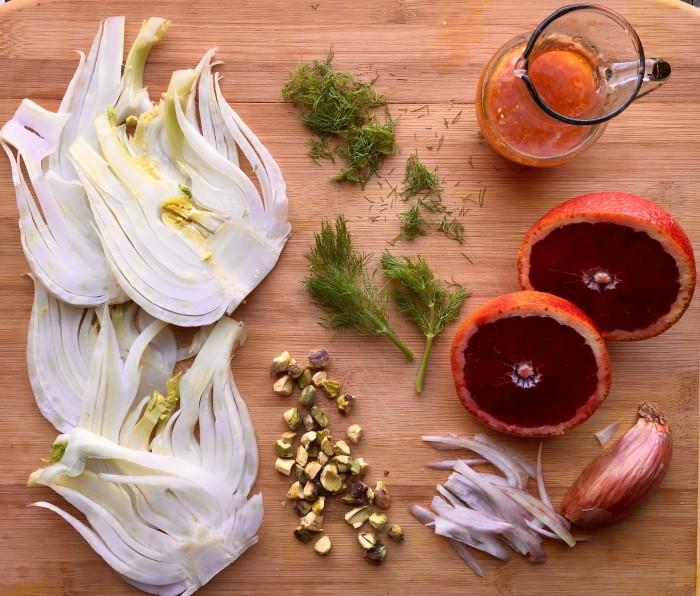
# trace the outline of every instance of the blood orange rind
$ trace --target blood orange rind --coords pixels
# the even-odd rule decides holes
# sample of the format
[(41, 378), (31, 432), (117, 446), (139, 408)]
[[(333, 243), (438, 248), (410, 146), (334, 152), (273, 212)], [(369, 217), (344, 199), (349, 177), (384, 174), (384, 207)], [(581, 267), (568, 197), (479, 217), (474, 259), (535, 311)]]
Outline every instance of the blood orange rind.
[[(681, 226), (669, 213), (655, 203), (632, 194), (612, 192), (601, 192), (580, 196), (560, 204), (540, 218), (525, 235), (518, 255), (518, 272), (520, 285), (525, 290), (553, 290), (549, 287), (536, 287), (531, 281), (531, 260), (533, 248), (553, 232), (569, 225), (585, 223), (609, 223), (628, 228), (635, 232), (641, 232), (660, 244), (663, 249), (673, 260), (678, 270), (678, 292), (676, 298), (667, 311), (645, 327), (631, 330), (619, 329), (601, 329), (602, 336), (609, 341), (635, 341), (650, 338), (665, 331), (680, 319), (690, 304), (696, 284), (696, 267), (691, 243)], [(588, 312), (592, 317), (596, 320), (596, 313)]]
[[(501, 432), (526, 437), (537, 437), (562, 434), (584, 422), (593, 414), (606, 398), (611, 386), (611, 368), (607, 349), (604, 340), (591, 319), (580, 309), (570, 302), (554, 295), (532, 291), (522, 291), (501, 296), (490, 301), (475, 310), (462, 324), (456, 333), (451, 347), (451, 363), (456, 392), (464, 407), (482, 423)], [(509, 422), (487, 410), (469, 388), (467, 353), (470, 342), (479, 330), (492, 323), (513, 317), (545, 317), (576, 332), (591, 351), (595, 361), (596, 373), (595, 389), (575, 411), (573, 415), (554, 424), (524, 425)], [(503, 379), (494, 379), (494, 383), (503, 383)], [(573, 375), (576, 371), (564, 371)]]

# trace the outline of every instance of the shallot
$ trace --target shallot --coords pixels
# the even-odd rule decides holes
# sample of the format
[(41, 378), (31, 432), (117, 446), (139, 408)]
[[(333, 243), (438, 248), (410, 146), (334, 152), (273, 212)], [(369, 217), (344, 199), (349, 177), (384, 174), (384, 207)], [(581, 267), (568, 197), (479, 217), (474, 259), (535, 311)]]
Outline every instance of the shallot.
[(574, 524), (584, 529), (593, 529), (618, 520), (632, 511), (662, 480), (668, 469), (672, 454), (672, 444), (671, 431), (663, 414), (652, 404), (646, 403), (639, 407), (639, 420), (612, 448), (599, 456), (585, 469), (566, 494), (562, 506), (562, 514)]

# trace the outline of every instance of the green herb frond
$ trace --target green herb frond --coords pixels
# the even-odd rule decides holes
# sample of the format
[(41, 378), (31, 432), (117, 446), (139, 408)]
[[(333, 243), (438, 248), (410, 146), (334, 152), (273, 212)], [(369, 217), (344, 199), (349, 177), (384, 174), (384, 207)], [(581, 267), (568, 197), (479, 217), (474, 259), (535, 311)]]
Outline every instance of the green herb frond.
[(439, 231), (445, 234), (445, 236), (462, 244), (464, 235), (464, 225), (455, 218), (449, 220), (447, 216), (445, 215), (442, 220), (437, 223), (436, 228)]
[(403, 183), (404, 189), (401, 194), (403, 199), (407, 200), (424, 191), (432, 192), (440, 199), (443, 189), (440, 184), (439, 177), (437, 173), (437, 169), (431, 171), (425, 165), (421, 163), (416, 151), (409, 156), (406, 165), (406, 170)]
[(401, 239), (412, 240), (421, 235), (427, 235), (431, 222), (421, 214), (418, 204), (414, 204), (406, 211), (398, 214), (397, 216), (400, 221), (400, 232), (395, 240)]
[(347, 180), (360, 183), (363, 188), (372, 175), (377, 172), (383, 159), (395, 151), (396, 145), (394, 130), (395, 121), (390, 121), (383, 124), (373, 123), (352, 128), (344, 137), (346, 142), (338, 147), (337, 153), (347, 161), (348, 165), (337, 175), (332, 178), (335, 180)]
[(427, 262), (420, 256), (414, 258), (404, 257), (400, 259), (385, 251), (381, 258), (382, 268), (386, 276), (394, 282), (393, 295), (399, 309), (409, 317), (426, 337), (426, 347), (416, 383), (417, 393), (422, 391), (423, 381), (432, 347), (433, 339), (443, 331), (445, 326), (458, 318), (463, 302), (471, 293), (462, 286), (455, 283), (449, 285), (435, 278), (434, 274)]
[(412, 354), (389, 327), (387, 319), (387, 292), (385, 287), (378, 286), (365, 271), (365, 267), (371, 255), (353, 250), (352, 239), (343, 216), (339, 214), (334, 224), (328, 220), (323, 222), (320, 232), (315, 233), (315, 245), (306, 256), (310, 267), (309, 275), (303, 280), (302, 284), (312, 297), (326, 312), (325, 325), (333, 329), (354, 328), (357, 332), (367, 335), (385, 334), (411, 360)]
[[(283, 97), (291, 100), (300, 110), (300, 118), (320, 139), (311, 139), (309, 154), (312, 159), (328, 158), (334, 161), (333, 155), (341, 155), (347, 162), (347, 166), (333, 179), (358, 182), (363, 186), (379, 168), (383, 159), (396, 150), (394, 127), (396, 120), (392, 120), (387, 110), (387, 121), (381, 125), (371, 110), (387, 103), (387, 95), (373, 88), (374, 79), (366, 83), (358, 81), (348, 72), (337, 71), (332, 67), (333, 53), (329, 52), (326, 60), (317, 60), (311, 63), (301, 63), (293, 69), (281, 92)], [(338, 138), (338, 144), (333, 149), (328, 145), (329, 136)]]
[(336, 149), (331, 147), (328, 143), (328, 138), (324, 136), (318, 138), (314, 137), (310, 137), (309, 140), (310, 147), (307, 154), (318, 164), (318, 159), (329, 159), (335, 164), (335, 157)]

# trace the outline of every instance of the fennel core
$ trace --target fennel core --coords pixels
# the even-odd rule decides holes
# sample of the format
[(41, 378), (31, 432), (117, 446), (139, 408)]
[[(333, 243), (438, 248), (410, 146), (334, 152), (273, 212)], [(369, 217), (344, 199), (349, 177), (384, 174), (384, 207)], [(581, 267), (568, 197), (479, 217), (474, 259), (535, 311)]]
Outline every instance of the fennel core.
[(351, 238), (344, 216), (338, 215), (334, 224), (327, 220), (322, 223), (321, 231), (314, 233), (315, 245), (310, 252), (305, 255), (309, 263), (309, 275), (303, 280), (302, 285), (311, 296), (326, 312), (325, 325), (333, 329), (354, 328), (359, 334), (370, 335), (385, 334), (410, 361), (414, 355), (393, 332), (387, 323), (387, 298), (386, 289), (378, 286), (371, 280), (364, 267), (372, 256), (354, 251)]
[(462, 304), (471, 293), (459, 284), (450, 284), (454, 289), (450, 290), (448, 285), (436, 279), (428, 263), (420, 256), (415, 258), (405, 257), (400, 259), (385, 251), (381, 258), (381, 266), (386, 276), (394, 282), (393, 295), (399, 309), (409, 317), (426, 337), (425, 349), (416, 382), (416, 392), (421, 394), (434, 339), (443, 331), (445, 326), (458, 318)]

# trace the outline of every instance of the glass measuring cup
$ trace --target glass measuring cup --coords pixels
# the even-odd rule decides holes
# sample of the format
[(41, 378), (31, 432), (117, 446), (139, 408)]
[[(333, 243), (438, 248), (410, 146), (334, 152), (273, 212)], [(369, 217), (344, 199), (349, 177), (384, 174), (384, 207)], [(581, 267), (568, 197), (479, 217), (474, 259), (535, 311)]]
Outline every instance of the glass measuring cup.
[(477, 87), (476, 108), (477, 119), (484, 137), (497, 152), (515, 162), (531, 166), (551, 166), (571, 160), (589, 148), (604, 131), (607, 121), (621, 113), (637, 98), (660, 86), (671, 74), (671, 66), (663, 59), (646, 59), (640, 39), (633, 28), (622, 16), (605, 7), (589, 4), (577, 4), (561, 8), (545, 19), (532, 33), (513, 38), (496, 52), (484, 69)]

